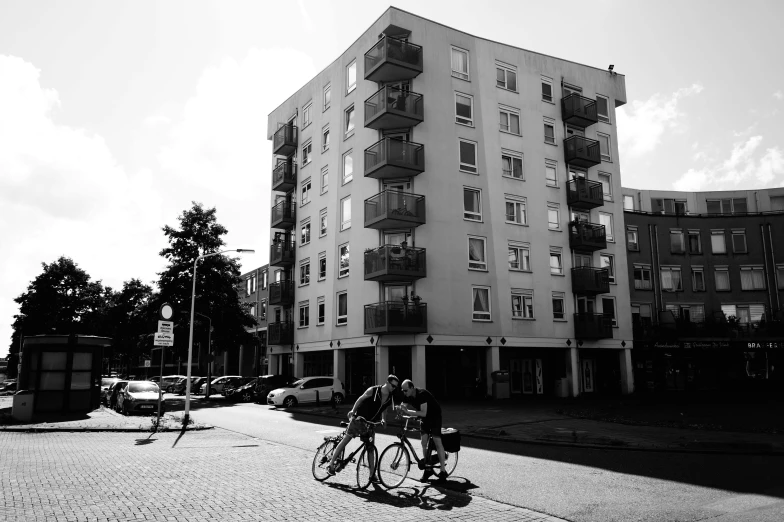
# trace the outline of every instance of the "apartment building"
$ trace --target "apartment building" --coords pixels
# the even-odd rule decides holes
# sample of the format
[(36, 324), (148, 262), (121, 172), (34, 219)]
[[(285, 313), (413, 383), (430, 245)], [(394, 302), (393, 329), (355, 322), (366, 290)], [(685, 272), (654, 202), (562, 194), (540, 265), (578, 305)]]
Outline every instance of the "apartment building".
[(630, 305), (627, 274), (615, 109), (627, 102), (623, 75), (474, 36), (391, 7), (336, 60), (268, 115), (268, 137), (273, 141), (271, 242), (268, 334), (270, 373), (335, 374), (353, 396), (392, 372), (447, 399), (492, 394), (493, 371), (508, 371), (511, 395), (575, 396), (584, 393), (629, 393), (633, 390), (631, 321), (618, 320)]
[(637, 387), (640, 392), (705, 390), (738, 391), (783, 391), (781, 371), (784, 349), (784, 244), (784, 188), (748, 191), (700, 192), (644, 191), (624, 187), (623, 195), (634, 342), (633, 355)]
[(240, 278), (242, 287), (238, 291), (241, 301), (249, 306), (249, 311), (256, 321), (256, 326), (245, 330), (254, 335), (254, 344), (250, 346), (241, 345), (235, 359), (229, 359), (228, 352), (224, 353), (224, 375), (233, 375), (254, 376), (267, 374), (268, 361), (267, 356), (267, 313), (269, 285), (269, 265), (265, 265), (242, 274)]

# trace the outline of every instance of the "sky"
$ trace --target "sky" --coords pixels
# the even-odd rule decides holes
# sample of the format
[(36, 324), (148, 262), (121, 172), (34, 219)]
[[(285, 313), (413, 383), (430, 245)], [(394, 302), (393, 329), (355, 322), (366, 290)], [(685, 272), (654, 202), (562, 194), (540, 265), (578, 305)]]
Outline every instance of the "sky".
[[(239, 258), (245, 272), (268, 262), (271, 144), (266, 138), (267, 114), (335, 59), (391, 5), (377, 0), (208, 1), (190, 0), (116, 2), (2, 0), (0, 8), (0, 358), (8, 353), (17, 298), (42, 270), (42, 265), (67, 255), (94, 279), (117, 290), (132, 277), (152, 284), (166, 264), (158, 252), (167, 245), (162, 226), (178, 226), (177, 217), (195, 201), (217, 209), (217, 220), (228, 229), (226, 248), (251, 248), (257, 251)], [(534, 2), (526, 0), (477, 2), (461, 0), (395, 1), (394, 6), (473, 35), (603, 69), (611, 64), (626, 77), (627, 104), (616, 111), (623, 186), (632, 188), (693, 191), (784, 187), (784, 127), (775, 118), (784, 116), (784, 68), (781, 59), (780, 21), (784, 19), (784, 1), (653, 1)]]

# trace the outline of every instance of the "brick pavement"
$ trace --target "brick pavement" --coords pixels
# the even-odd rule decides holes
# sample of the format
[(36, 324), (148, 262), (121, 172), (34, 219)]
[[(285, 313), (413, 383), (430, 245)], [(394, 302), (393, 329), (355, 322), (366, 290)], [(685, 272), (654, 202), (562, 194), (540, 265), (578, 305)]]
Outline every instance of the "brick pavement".
[(119, 521), (299, 521), (366, 520), (399, 522), (429, 520), (558, 521), (562, 519), (441, 487), (407, 480), (400, 489), (388, 491), (372, 487), (370, 491), (356, 491), (351, 485), (354, 479), (349, 468), (325, 483), (314, 481), (310, 469), (313, 453), (235, 433), (217, 429), (185, 433), (180, 439), (178, 433), (160, 433), (150, 438), (145, 434), (99, 432), (21, 433), (0, 431), (0, 446), (3, 460), (0, 469), (0, 520), (25, 522), (54, 520)]

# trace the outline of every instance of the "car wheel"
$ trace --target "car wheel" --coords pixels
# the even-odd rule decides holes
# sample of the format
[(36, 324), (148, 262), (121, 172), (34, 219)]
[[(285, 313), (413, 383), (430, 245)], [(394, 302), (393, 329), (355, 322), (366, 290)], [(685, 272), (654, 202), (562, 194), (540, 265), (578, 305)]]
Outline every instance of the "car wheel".
[(210, 395), (214, 395), (218, 394), (218, 392), (215, 388), (211, 388)]
[(124, 402), (123, 404), (122, 407), (122, 414), (127, 416), (128, 414), (129, 416), (128, 408), (127, 410), (127, 406)]
[(252, 400), (253, 396), (253, 394), (249, 391), (244, 391), (242, 394), (241, 398), (243, 402), (249, 402)]
[(287, 408), (291, 408), (296, 406), (297, 404), (297, 399), (292, 396), (288, 396), (283, 402), (283, 406)]
[(336, 405), (341, 405), (344, 399), (343, 395), (339, 393), (335, 393), (334, 396), (334, 401)]

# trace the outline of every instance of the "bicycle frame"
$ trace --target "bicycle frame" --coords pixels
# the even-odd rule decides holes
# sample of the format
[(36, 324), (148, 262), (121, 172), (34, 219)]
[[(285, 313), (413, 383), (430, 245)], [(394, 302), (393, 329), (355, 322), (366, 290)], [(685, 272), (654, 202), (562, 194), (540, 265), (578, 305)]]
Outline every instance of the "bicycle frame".
[[(407, 418), (402, 430), (396, 436), (407, 448), (415, 460), (418, 466), (422, 465), (423, 460), (427, 459), (427, 455), (423, 455), (423, 459), (420, 459), (413, 445), (405, 435), (406, 432), (422, 432), (419, 430), (408, 428), (408, 424), (411, 419)], [(427, 449), (428, 453), (432, 455), (432, 451), (436, 451), (435, 443), (433, 437), (428, 434), (428, 444)], [(424, 461), (424, 469), (432, 469), (434, 465)]]

